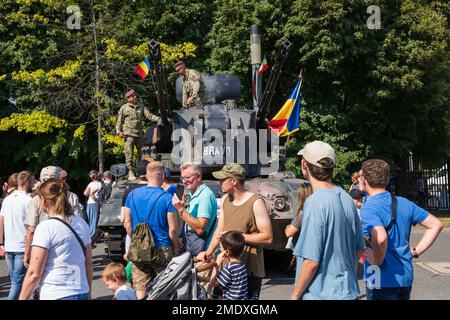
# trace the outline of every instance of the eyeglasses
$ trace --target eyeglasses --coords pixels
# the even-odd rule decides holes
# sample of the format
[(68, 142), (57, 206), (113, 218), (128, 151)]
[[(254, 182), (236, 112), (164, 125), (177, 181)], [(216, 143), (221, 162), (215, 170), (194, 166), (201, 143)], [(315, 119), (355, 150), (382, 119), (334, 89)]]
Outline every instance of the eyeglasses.
[(180, 177), (180, 179), (182, 182), (188, 180), (190, 180), (192, 177), (197, 176), (200, 174), (196, 173), (192, 175), (187, 177)]
[(30, 173), (27, 178), (25, 182), (25, 184), (29, 182), (30, 182), (30, 178), (35, 175), (32, 174), (34, 173)]

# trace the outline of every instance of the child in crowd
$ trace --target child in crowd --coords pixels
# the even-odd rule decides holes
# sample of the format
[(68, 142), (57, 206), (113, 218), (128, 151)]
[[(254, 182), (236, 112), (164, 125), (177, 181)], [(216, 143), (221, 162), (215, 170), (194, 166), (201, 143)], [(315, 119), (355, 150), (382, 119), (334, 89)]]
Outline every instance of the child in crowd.
[[(245, 264), (241, 262), (239, 258), (245, 246), (245, 241), (244, 237), (240, 232), (234, 231), (229, 231), (221, 236), (220, 243), (222, 251), (217, 257), (210, 279), (198, 276), (200, 281), (209, 281), (212, 286), (216, 287), (220, 285), (223, 293), (223, 300), (247, 300), (248, 282), (247, 272)], [(228, 259), (230, 262), (223, 266), (224, 259)]]
[(364, 194), (365, 196), (364, 192), (363, 192), (358, 189), (353, 189), (351, 190), (350, 190), (349, 194), (352, 198), (359, 214), (361, 206), (362, 206), (363, 202)]
[(350, 187), (349, 192), (354, 189), (360, 189), (359, 184), (359, 178), (360, 174), (359, 172), (355, 172), (351, 174), (352, 185)]
[[(300, 185), (300, 187), (297, 192), (297, 214), (292, 220), (290, 224), (285, 227), (285, 234), (287, 238), (296, 236), (299, 232), (301, 228), (302, 221), (303, 215), (303, 210), (304, 204), (306, 200), (313, 192), (312, 188), (310, 184), (305, 182)], [(294, 246), (298, 236), (297, 236), (293, 244)]]
[(125, 269), (122, 264), (116, 263), (109, 263), (105, 268), (102, 274), (102, 279), (105, 285), (115, 293), (113, 300), (137, 300), (137, 296), (134, 290), (126, 284), (127, 280)]

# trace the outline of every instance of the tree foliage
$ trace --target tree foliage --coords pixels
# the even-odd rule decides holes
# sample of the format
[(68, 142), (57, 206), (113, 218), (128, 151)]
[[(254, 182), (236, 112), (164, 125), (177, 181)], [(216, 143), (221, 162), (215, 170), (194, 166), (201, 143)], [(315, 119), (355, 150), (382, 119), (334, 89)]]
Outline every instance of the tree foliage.
[[(204, 72), (233, 74), (241, 77), (242, 87), (241, 107), (251, 106), (250, 24), (262, 24), (262, 54), (266, 53), (271, 67), (281, 42), (288, 39), (294, 43), (279, 82), (269, 115), (274, 115), (292, 90), (300, 69), (304, 70), (302, 97), (301, 129), (288, 142), (288, 168), (300, 175), (296, 151), (307, 142), (317, 139), (326, 140), (336, 148), (338, 155), (337, 180), (343, 182), (349, 181), (349, 174), (358, 167), (361, 161), (369, 157), (381, 157), (393, 162), (403, 152), (426, 153), (448, 152), (450, 144), (449, 93), (450, 68), (448, 14), (450, 6), (446, 1), (409, 0), (401, 1), (380, 0), (376, 3), (381, 9), (381, 30), (370, 30), (366, 24), (368, 7), (373, 1), (348, 0), (344, 1), (284, 0), (263, 1), (214, 0), (137, 0), (131, 1), (95, 0), (93, 9), (90, 0), (77, 1), (81, 11), (81, 29), (67, 29), (67, 0), (2, 0), (0, 4), (0, 115), (0, 158), (12, 160), (0, 162), (1, 176), (22, 168), (38, 169), (46, 164), (61, 164), (80, 177), (96, 165), (97, 109), (94, 101), (99, 97), (101, 107), (100, 116), (104, 123), (102, 134), (108, 165), (123, 160), (121, 141), (114, 133), (114, 118), (128, 88), (134, 88), (142, 102), (158, 114), (152, 79), (141, 80), (132, 70), (148, 53), (147, 43), (152, 39), (160, 41), (167, 75), (171, 109), (179, 108), (174, 98), (174, 83), (177, 76), (170, 66), (181, 57), (192, 67)], [(92, 12), (92, 8), (96, 17), (100, 71), (100, 91), (95, 92), (95, 65)]]

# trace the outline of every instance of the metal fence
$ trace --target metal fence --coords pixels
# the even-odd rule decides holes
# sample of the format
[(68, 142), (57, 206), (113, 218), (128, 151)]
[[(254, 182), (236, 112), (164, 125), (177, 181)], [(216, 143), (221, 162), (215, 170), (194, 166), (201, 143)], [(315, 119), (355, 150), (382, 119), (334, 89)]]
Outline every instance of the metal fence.
[(450, 157), (446, 155), (424, 156), (408, 155), (397, 160), (395, 164), (399, 167), (394, 169), (394, 174), (391, 178), (389, 190), (398, 195), (403, 196), (425, 208), (449, 211), (449, 201), (450, 197), (449, 190), (450, 173), (448, 169), (450, 165)]

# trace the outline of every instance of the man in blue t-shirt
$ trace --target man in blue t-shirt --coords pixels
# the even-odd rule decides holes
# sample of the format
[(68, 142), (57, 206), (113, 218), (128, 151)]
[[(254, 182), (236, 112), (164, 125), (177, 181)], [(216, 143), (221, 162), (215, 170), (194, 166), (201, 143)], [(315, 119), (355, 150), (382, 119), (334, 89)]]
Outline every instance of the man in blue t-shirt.
[(177, 233), (176, 210), (172, 204), (172, 195), (163, 190), (161, 187), (163, 180), (163, 173), (164, 163), (155, 161), (148, 164), (146, 170), (147, 186), (134, 189), (128, 196), (125, 203), (125, 220), (124, 224), (128, 234), (132, 234), (138, 223), (147, 222), (151, 230), (153, 237), (155, 246), (158, 251), (159, 262), (149, 265), (132, 264), (132, 273), (133, 285), (139, 300), (145, 298), (148, 286), (153, 278), (164, 270), (172, 258), (175, 252), (178, 252), (180, 246)]
[(354, 300), (358, 298), (359, 292), (356, 270), (356, 266), (365, 246), (359, 217), (352, 199), (344, 190), (331, 182), (334, 168), (336, 164), (336, 154), (332, 147), (323, 141), (315, 141), (308, 144), (297, 154), (301, 156), (301, 167), (304, 177), (310, 182), (314, 193), (306, 199), (303, 210), (303, 221), (300, 235), (293, 254), (298, 257), (297, 266), (296, 282), (291, 299), (296, 300), (301, 298), (307, 300)]
[[(392, 204), (393, 200), (390, 193), (385, 190), (389, 182), (390, 170), (389, 166), (385, 161), (377, 159), (371, 159), (362, 163), (362, 175), (360, 182), (363, 191), (367, 192), (370, 196), (365, 204), (361, 208), (360, 214), (363, 221), (363, 231), (371, 245), (365, 250), (365, 275), (367, 300), (409, 300), (413, 281), (413, 270), (412, 257), (417, 258), (429, 248), (435, 240), (444, 226), (438, 219), (412, 202), (402, 197), (396, 197), (397, 206), (396, 219), (391, 228), (389, 228), (392, 218)], [(411, 227), (417, 224), (423, 226), (426, 230), (422, 238), (415, 247), (409, 244)]]

